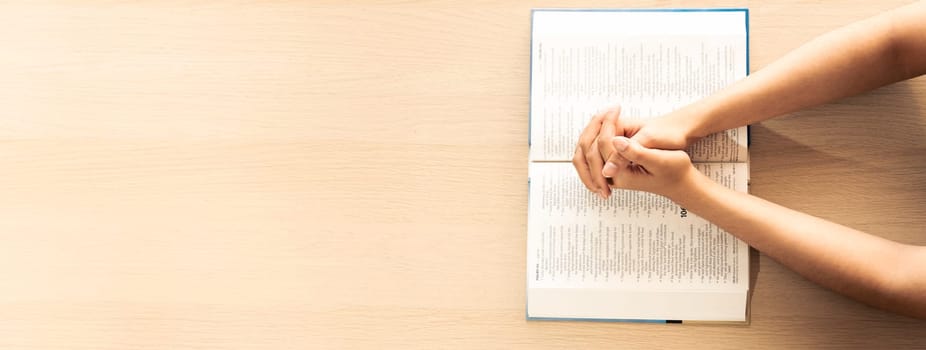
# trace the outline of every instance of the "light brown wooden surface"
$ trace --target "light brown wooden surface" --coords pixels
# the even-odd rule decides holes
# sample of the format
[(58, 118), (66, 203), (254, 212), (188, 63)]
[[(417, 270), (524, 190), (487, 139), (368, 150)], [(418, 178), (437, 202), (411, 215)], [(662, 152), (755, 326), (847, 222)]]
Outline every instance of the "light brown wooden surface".
[[(899, 1), (667, 1), (511, 2), (171, 1), (22, 1), (0, 5), (0, 349), (534, 348), (909, 348), (926, 346), (926, 323), (868, 308), (818, 287), (762, 256), (748, 327), (525, 321), (526, 179), (530, 7), (750, 7), (752, 70), (756, 70), (815, 35), (903, 3)], [(926, 80), (918, 79), (755, 126), (752, 130), (752, 193), (781, 204), (906, 243), (926, 244)]]

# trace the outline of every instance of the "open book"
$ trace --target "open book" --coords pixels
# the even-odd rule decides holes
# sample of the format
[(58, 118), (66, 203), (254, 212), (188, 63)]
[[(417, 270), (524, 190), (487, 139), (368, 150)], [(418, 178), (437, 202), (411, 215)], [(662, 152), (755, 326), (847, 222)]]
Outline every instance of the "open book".
[[(748, 9), (622, 10), (570, 10), (534, 9), (532, 17), (527, 294), (527, 315), (529, 319), (580, 319), (676, 322), (683, 320), (747, 322), (749, 278), (749, 246), (708, 222), (663, 197), (641, 192), (618, 190), (606, 201), (584, 188), (571, 163), (579, 134), (597, 111), (618, 103), (622, 106), (621, 117), (657, 117), (717, 91), (748, 74)], [(697, 169), (729, 188), (745, 192), (748, 184), (748, 136), (746, 126), (708, 136), (687, 149)]]

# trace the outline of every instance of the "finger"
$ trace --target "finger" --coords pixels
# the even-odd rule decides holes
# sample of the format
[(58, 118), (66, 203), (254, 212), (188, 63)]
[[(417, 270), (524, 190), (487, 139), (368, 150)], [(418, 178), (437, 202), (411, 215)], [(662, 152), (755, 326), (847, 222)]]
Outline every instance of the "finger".
[(616, 134), (616, 127), (620, 111), (620, 106), (616, 106), (609, 109), (605, 112), (601, 128), (598, 134), (598, 148), (602, 159), (607, 160), (614, 152), (614, 148), (611, 140)]
[(690, 159), (684, 151), (676, 150), (667, 150), (647, 148), (639, 144), (636, 140), (623, 137), (615, 137), (613, 140), (615, 147), (628, 163), (627, 167), (621, 169), (628, 169), (632, 172), (641, 173), (647, 173), (668, 171), (681, 160), (690, 164)]
[(611, 156), (606, 162), (602, 170), (602, 175), (608, 178), (612, 178), (616, 176), (621, 170), (621, 169), (625, 169), (631, 165), (631, 162), (624, 157), (620, 152), (614, 151)]
[(611, 194), (607, 179), (602, 174), (602, 169), (604, 165), (604, 161), (600, 156), (597, 147), (597, 142), (592, 143), (592, 148), (586, 155), (586, 159), (588, 163), (591, 177), (598, 189), (598, 193), (603, 199), (607, 199)]
[(632, 163), (636, 163), (636, 161), (628, 158), (624, 151), (629, 147), (630, 143), (635, 141), (622, 136), (618, 136), (612, 138), (610, 143), (615, 151), (607, 158), (606, 163), (602, 170), (602, 174), (607, 177), (615, 177), (619, 170), (629, 168)]
[(597, 186), (592, 179), (587, 161), (583, 151), (581, 147), (577, 147), (572, 162), (582, 182), (590, 191), (595, 192), (599, 192)]
[[(643, 130), (644, 121), (638, 118), (626, 118), (621, 123), (623, 131), (623, 136), (636, 139), (639, 141), (641, 136), (641, 132), (646, 133)], [(621, 136), (620, 134), (615, 136)]]
[(616, 162), (620, 164), (620, 170), (613, 178), (615, 187), (619, 188), (639, 190), (647, 190), (646, 186), (651, 180), (649, 176), (652, 174), (647, 167), (653, 167), (661, 170), (662, 158), (670, 155), (669, 151), (648, 148), (644, 147), (634, 140), (623, 137), (616, 137), (612, 139), (618, 156)]
[(588, 153), (591, 145), (595, 140), (598, 136), (604, 117), (605, 113), (597, 113), (592, 119), (582, 132), (579, 137), (579, 144), (582, 148), (584, 153)]
[(592, 179), (589, 168), (588, 162), (585, 155), (590, 153), (592, 143), (594, 143), (600, 129), (604, 117), (604, 113), (597, 113), (592, 119), (582, 132), (579, 137), (577, 148), (573, 158), (573, 164), (577, 171), (583, 183), (590, 191), (598, 193), (600, 190)]
[(658, 165), (661, 158), (661, 150), (646, 148), (641, 145), (635, 140), (629, 139), (625, 137), (614, 137), (612, 141), (616, 150), (628, 161), (641, 166), (646, 167), (650, 165)]

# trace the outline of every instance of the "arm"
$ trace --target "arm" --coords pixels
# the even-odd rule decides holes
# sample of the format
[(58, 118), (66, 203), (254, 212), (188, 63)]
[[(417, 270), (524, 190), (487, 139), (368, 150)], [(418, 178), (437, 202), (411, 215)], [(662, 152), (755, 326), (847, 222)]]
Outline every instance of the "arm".
[(696, 172), (684, 186), (669, 198), (687, 209), (724, 229), (765, 254), (810, 280), (832, 290), (868, 304), (891, 311), (926, 319), (926, 248), (901, 244), (786, 208), (751, 195), (734, 191), (722, 186)]
[(614, 179), (615, 187), (648, 191), (666, 196), (683, 207), (713, 223), (808, 279), (830, 289), (870, 305), (910, 316), (926, 319), (926, 247), (907, 245), (891, 241), (783, 207), (748, 194), (733, 191), (714, 182), (696, 170), (684, 152), (647, 149), (634, 140), (618, 137), (613, 143), (618, 153), (638, 165), (618, 172)]
[[(580, 138), (574, 163), (588, 189), (599, 190), (606, 177), (614, 176), (615, 167), (602, 171), (607, 162), (620, 166), (625, 165), (611, 145), (611, 137), (621, 135), (634, 138), (646, 147), (669, 149), (682, 149), (697, 139), (716, 132), (753, 123), (869, 90), (926, 73), (926, 2), (917, 2), (827, 33), (794, 50), (765, 68), (714, 94), (659, 118), (643, 121), (628, 119), (609, 118), (602, 114), (593, 119), (586, 131), (594, 130), (598, 136)], [(597, 153), (604, 161), (588, 161)]]
[(748, 77), (710, 96), (666, 116), (687, 123), (690, 127), (689, 132), (697, 138), (716, 132), (765, 120), (776, 116), (825, 103), (840, 98), (857, 94), (926, 73), (926, 2), (917, 2), (827, 33), (809, 42)]

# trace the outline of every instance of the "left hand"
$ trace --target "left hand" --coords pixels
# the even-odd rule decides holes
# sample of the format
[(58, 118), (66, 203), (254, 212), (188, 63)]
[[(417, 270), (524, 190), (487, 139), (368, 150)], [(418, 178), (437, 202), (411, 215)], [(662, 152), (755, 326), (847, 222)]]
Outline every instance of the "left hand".
[(620, 106), (616, 106), (596, 114), (583, 131), (580, 136), (572, 162), (583, 184), (591, 191), (606, 199), (610, 196), (611, 192), (608, 178), (612, 175), (603, 171), (606, 163), (612, 155), (616, 153), (610, 139), (615, 136), (633, 137), (644, 126), (645, 121), (640, 119), (620, 117), (621, 110)]

